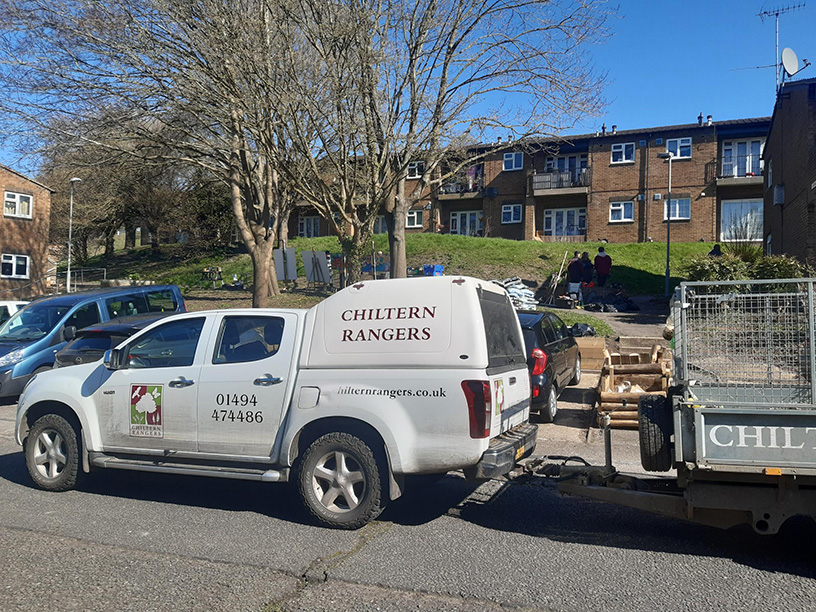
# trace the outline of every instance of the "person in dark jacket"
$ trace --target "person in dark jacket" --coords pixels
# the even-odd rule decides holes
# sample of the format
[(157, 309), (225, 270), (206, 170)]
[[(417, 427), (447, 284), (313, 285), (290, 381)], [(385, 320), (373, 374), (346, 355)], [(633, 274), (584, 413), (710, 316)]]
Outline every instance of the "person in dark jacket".
[(589, 258), (588, 252), (583, 252), (581, 256), (582, 269), (582, 273), (581, 282), (587, 284), (592, 282), (594, 273), (594, 266), (592, 262)]
[(715, 257), (719, 257), (723, 255), (723, 254), (721, 250), (720, 244), (716, 243), (718, 244), (714, 244), (713, 248), (711, 250), (708, 254), (708, 256)]
[(607, 280), (611, 272), (612, 258), (605, 252), (605, 248), (602, 246), (597, 249), (599, 251), (594, 260), (596, 275), (597, 273), (597, 283), (599, 287), (604, 287)]
[(582, 263), (578, 251), (574, 251), (574, 257), (569, 260), (567, 268), (568, 276), (568, 283), (580, 283), (582, 276)]

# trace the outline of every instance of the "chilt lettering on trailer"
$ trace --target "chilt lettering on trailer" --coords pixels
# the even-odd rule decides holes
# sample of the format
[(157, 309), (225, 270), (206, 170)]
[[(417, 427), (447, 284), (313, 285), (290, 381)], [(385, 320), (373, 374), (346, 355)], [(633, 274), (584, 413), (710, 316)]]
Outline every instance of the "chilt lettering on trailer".
[[(342, 329), (341, 342), (381, 342), (404, 341), (427, 341), (431, 339), (431, 328), (427, 326), (421, 327), (416, 326), (394, 327), (372, 327), (358, 329)], [(414, 320), (433, 319), (436, 315), (436, 306), (409, 306), (405, 307), (397, 307), (362, 309), (351, 309), (343, 311), (340, 318), (345, 322), (374, 321)]]

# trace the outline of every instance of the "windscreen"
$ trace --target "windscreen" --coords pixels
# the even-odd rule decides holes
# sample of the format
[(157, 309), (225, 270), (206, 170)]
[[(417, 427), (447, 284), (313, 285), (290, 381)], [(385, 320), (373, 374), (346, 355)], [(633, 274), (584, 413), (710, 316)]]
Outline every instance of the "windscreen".
[(488, 353), (488, 368), (495, 371), (502, 371), (526, 366), (526, 358), (524, 352), (524, 345), (519, 331), (516, 313), (507, 295), (479, 289), (479, 301), (484, 323)]
[(0, 327), (0, 342), (33, 342), (47, 335), (65, 316), (72, 306), (64, 305), (33, 304), (16, 313)]

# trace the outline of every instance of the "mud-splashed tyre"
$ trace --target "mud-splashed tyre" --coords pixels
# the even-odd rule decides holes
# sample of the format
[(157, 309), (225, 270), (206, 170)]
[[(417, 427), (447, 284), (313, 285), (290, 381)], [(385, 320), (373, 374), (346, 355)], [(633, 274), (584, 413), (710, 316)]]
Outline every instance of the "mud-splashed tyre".
[(304, 453), (298, 471), (298, 486), (302, 502), (309, 513), (321, 524), (328, 527), (343, 529), (357, 529), (376, 518), (382, 511), (382, 478), (374, 452), (363, 440), (351, 434), (340, 432), (333, 432), (322, 436), (313, 442)]
[(77, 433), (71, 424), (61, 416), (54, 414), (47, 414), (38, 419), (30, 430), (25, 442), (25, 459), (29, 473), (34, 481), (40, 488), (50, 491), (66, 491), (75, 487), (79, 473), (79, 445)]

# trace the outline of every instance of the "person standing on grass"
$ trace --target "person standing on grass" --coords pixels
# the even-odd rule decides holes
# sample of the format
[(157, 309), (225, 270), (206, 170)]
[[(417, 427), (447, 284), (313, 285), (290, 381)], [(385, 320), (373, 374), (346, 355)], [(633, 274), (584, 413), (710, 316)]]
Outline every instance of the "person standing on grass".
[(582, 275), (582, 263), (578, 251), (574, 251), (574, 257), (569, 260), (567, 268), (568, 278), (568, 283), (580, 283)]
[(588, 252), (583, 252), (581, 256), (582, 272), (581, 283), (588, 284), (592, 282), (594, 273), (594, 266), (592, 262), (589, 258)]
[(605, 252), (605, 248), (602, 246), (598, 248), (598, 253), (594, 260), (595, 269), (597, 276), (597, 283), (599, 287), (604, 287), (607, 280), (611, 272), (612, 258)]

